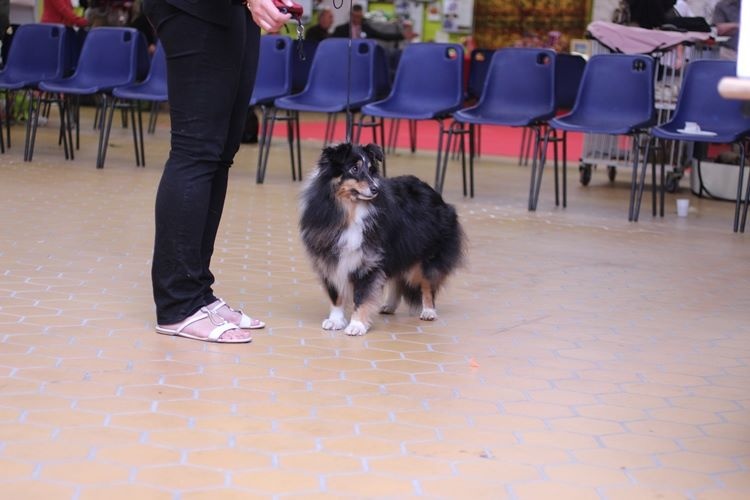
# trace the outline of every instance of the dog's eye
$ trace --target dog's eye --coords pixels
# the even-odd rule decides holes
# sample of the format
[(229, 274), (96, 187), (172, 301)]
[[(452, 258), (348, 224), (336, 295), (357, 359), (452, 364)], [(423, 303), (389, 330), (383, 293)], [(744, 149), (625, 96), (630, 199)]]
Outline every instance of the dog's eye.
[(357, 174), (359, 171), (359, 166), (357, 165), (355, 165), (351, 167), (350, 172), (353, 174)]

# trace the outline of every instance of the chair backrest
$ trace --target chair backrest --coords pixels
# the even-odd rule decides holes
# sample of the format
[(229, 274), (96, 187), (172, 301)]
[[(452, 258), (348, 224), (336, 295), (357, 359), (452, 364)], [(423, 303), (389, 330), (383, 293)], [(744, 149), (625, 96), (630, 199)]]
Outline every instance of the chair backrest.
[(580, 83), (587, 60), (580, 56), (571, 54), (558, 53), (556, 57), (555, 70), (555, 84), (556, 104), (558, 109), (570, 109), (574, 106)]
[(750, 131), (750, 118), (743, 113), (743, 105), (741, 101), (724, 99), (718, 92), (719, 81), (724, 77), (731, 77), (736, 76), (736, 62), (727, 60), (696, 60), (688, 63), (679, 95), (675, 112), (670, 121), (679, 127), (684, 127), (686, 120), (698, 123), (702, 130), (729, 131), (737, 135), (744, 135)]
[[(297, 93), (302, 91), (305, 87), (307, 83), (313, 59), (319, 42), (305, 39), (304, 41), (294, 40), (293, 45), (293, 53), (295, 54), (292, 64), (292, 93)], [(305, 59), (301, 59), (295, 55), (300, 53), (300, 43), (302, 46), (302, 53)]]
[(378, 44), (375, 47), (374, 74), (375, 94), (375, 98), (385, 98), (390, 92), (391, 88), (390, 67), (389, 69), (388, 55), (382, 45)]
[(419, 109), (431, 112), (451, 112), (460, 108), (463, 102), (463, 50), (461, 45), (444, 43), (417, 43), (406, 46), (400, 59), (391, 93), (387, 99), (392, 105), (402, 109)]
[(63, 76), (66, 68), (66, 53), (68, 41), (65, 26), (58, 24), (26, 24), (18, 27), (15, 31), (12, 44), (8, 53), (7, 60), (3, 71), (4, 77), (8, 81), (26, 81), (35, 84), (42, 80), (59, 78)]
[(151, 59), (151, 62), (147, 80), (155, 84), (161, 85), (163, 83), (166, 89), (167, 69), (166, 55), (164, 49), (160, 41), (157, 41), (156, 49)]
[(626, 126), (631, 129), (643, 128), (652, 125), (655, 118), (654, 93), (655, 65), (652, 57), (643, 55), (603, 54), (591, 57), (585, 67), (574, 106), (569, 116), (587, 115), (589, 123), (593, 120), (607, 127), (611, 126), (615, 128)]
[(260, 41), (260, 50), (257, 75), (250, 102), (252, 105), (265, 102), (289, 94), (292, 88), (292, 54), (293, 44), (290, 37), (278, 35), (263, 35)]
[(556, 54), (553, 50), (533, 48), (505, 48), (496, 51), (492, 57), (478, 106), (501, 110), (505, 113), (514, 114), (539, 119), (547, 119), (553, 117), (556, 109), (555, 95)]
[(375, 99), (375, 64), (376, 42), (372, 40), (351, 40), (351, 52), (349, 48), (350, 40), (345, 38), (328, 38), (319, 43), (313, 59), (308, 81), (303, 93), (322, 101), (334, 101), (338, 102), (348, 94), (351, 102), (358, 102)]
[(85, 38), (77, 66), (72, 78), (79, 82), (101, 88), (109, 88), (128, 84), (146, 76), (148, 69), (148, 59), (145, 55), (145, 41), (142, 34), (133, 28), (111, 27), (98, 27), (91, 30)]
[(470, 55), (468, 80), (467, 87), (467, 97), (474, 99), (479, 99), (484, 89), (484, 85), (492, 59), (495, 50), (491, 49), (473, 49)]

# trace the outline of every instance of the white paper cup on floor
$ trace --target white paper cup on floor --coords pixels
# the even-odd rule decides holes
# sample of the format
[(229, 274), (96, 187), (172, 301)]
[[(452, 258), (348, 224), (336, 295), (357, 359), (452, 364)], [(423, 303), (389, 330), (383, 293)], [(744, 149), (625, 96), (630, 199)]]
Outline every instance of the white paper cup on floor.
[(688, 217), (690, 199), (682, 198), (676, 200), (677, 210), (677, 215), (680, 217)]

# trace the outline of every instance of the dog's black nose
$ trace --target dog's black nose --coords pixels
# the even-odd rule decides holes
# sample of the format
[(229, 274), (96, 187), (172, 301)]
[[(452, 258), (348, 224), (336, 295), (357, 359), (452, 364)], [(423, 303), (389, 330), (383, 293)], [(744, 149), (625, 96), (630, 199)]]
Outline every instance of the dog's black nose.
[(378, 195), (379, 191), (379, 188), (376, 186), (371, 186), (370, 189), (372, 195), (374, 196)]

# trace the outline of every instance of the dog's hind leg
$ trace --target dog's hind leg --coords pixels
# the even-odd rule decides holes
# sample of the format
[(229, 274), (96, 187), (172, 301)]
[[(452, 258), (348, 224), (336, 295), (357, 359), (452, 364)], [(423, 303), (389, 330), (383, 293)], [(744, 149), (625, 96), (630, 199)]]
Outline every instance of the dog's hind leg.
[(436, 289), (431, 282), (424, 278), (420, 283), (420, 287), (422, 295), (422, 310), (420, 315), (420, 319), (430, 321), (437, 319), (437, 313), (435, 308), (434, 297)]
[(385, 297), (384, 302), (380, 310), (380, 313), (385, 314), (393, 314), (399, 305), (401, 298), (401, 286), (396, 278), (391, 278), (387, 283), (385, 287)]
[(334, 286), (327, 281), (325, 281), (325, 286), (331, 302), (331, 307), (329, 315), (322, 323), (322, 328), (326, 330), (340, 330), (344, 328), (347, 323), (344, 309), (343, 298), (335, 286)]

